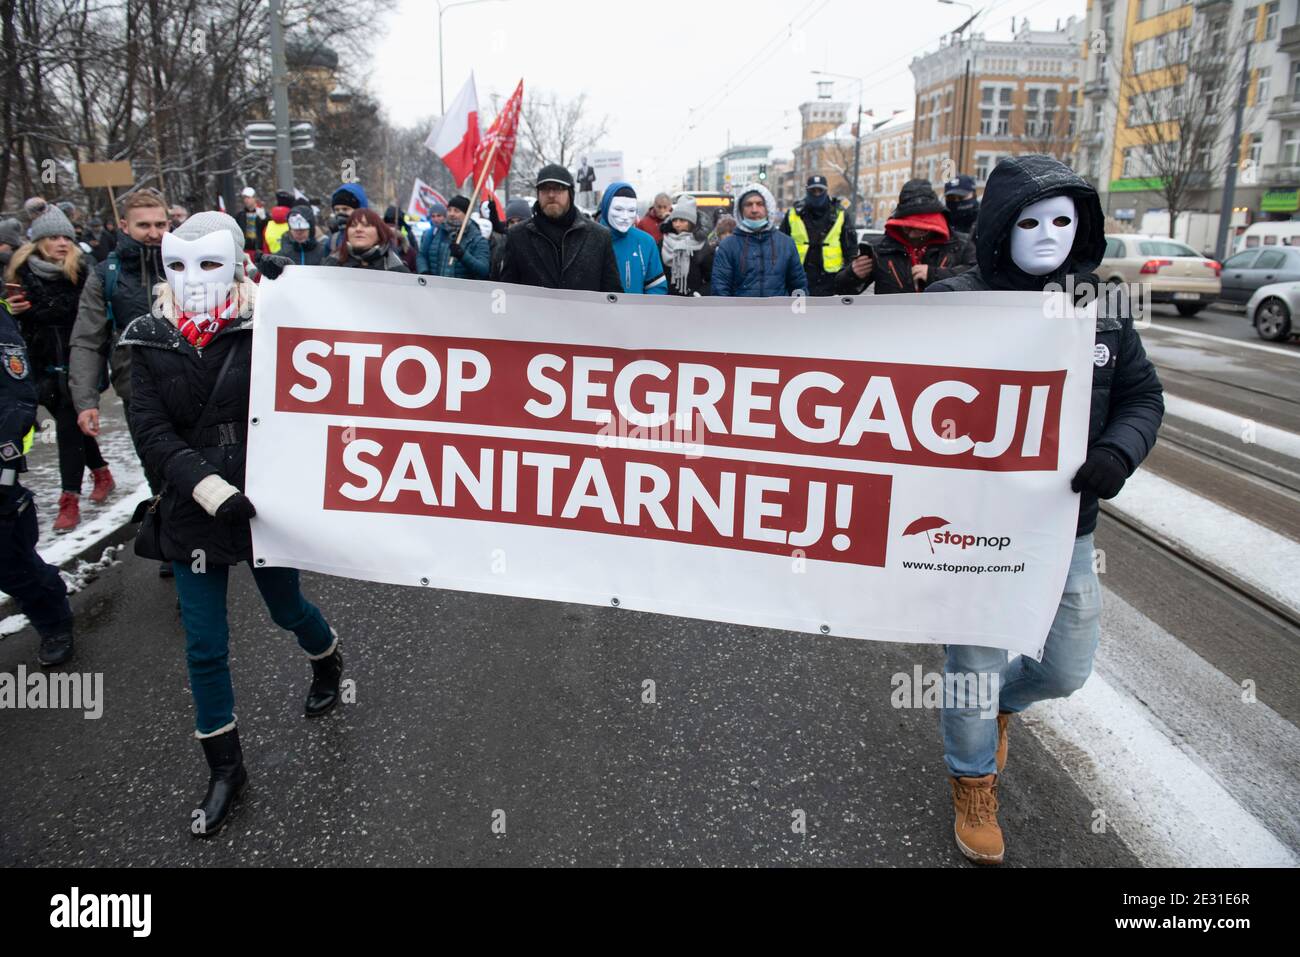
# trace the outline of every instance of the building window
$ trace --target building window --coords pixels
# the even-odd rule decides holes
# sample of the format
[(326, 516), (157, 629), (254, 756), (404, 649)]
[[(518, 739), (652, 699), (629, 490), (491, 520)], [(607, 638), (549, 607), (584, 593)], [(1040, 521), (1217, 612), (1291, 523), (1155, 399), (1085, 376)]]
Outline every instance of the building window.
[(987, 153), (977, 153), (975, 159), (975, 178), (979, 184), (983, 184), (987, 181), (992, 165), (992, 155)]
[(1277, 34), (1278, 16), (1280, 3), (1276, 0), (1272, 2), (1268, 3), (1265, 8), (1265, 40), (1273, 39)]
[(1121, 177), (1126, 178), (1146, 177), (1150, 175), (1145, 147), (1137, 146), (1123, 149), (1122, 160)]
[(1292, 62), (1290, 89), (1292, 100), (1300, 100), (1300, 60)]
[(1300, 130), (1293, 128), (1282, 130), (1282, 137), (1280, 161), (1282, 165), (1291, 166), (1300, 165)]
[(1248, 161), (1257, 169), (1262, 160), (1262, 145), (1263, 137), (1261, 133), (1256, 133), (1252, 135), (1248, 152)]
[(1013, 86), (983, 85), (981, 89), (981, 110), (980, 135), (985, 136), (1004, 136), (1009, 134), (1013, 90)]
[(1255, 104), (1263, 103), (1267, 101), (1270, 93), (1271, 77), (1271, 67), (1260, 67), (1257, 72), (1257, 83)]

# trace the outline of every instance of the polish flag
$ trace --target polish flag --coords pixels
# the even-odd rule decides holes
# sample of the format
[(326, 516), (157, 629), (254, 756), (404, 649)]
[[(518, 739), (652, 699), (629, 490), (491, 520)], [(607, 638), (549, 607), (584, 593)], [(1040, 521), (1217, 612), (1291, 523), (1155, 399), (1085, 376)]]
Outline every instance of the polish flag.
[(461, 184), (473, 172), (476, 158), (482, 138), (474, 77), (472, 71), (468, 80), (444, 115), (437, 123), (425, 142), (426, 147), (439, 156), (451, 172), (456, 183)]
[[(498, 182), (503, 181), (509, 173), (516, 146), (518, 125), (522, 106), (523, 84), (522, 78), (505, 106), (493, 121), (480, 145), (476, 162), (476, 179), (485, 178)], [(492, 166), (487, 168), (488, 156), (492, 156)]]

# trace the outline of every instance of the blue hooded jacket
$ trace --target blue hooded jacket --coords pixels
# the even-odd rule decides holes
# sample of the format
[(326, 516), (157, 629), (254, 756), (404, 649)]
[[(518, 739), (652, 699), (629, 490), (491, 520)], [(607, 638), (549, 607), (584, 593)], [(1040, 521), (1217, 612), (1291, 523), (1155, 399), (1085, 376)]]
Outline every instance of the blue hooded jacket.
[(666, 295), (668, 289), (659, 250), (653, 238), (645, 231), (633, 226), (623, 233), (618, 232), (608, 222), (608, 210), (615, 193), (622, 188), (632, 188), (627, 182), (613, 182), (604, 190), (599, 213), (599, 222), (609, 230), (622, 284), (627, 293)]
[(808, 282), (794, 241), (776, 227), (776, 205), (772, 194), (760, 184), (754, 183), (747, 186), (738, 194), (737, 210), (748, 193), (757, 192), (763, 197), (768, 211), (768, 222), (758, 229), (752, 229), (739, 219), (736, 231), (720, 243), (715, 254), (712, 275), (712, 294), (724, 297), (782, 297), (808, 293)]

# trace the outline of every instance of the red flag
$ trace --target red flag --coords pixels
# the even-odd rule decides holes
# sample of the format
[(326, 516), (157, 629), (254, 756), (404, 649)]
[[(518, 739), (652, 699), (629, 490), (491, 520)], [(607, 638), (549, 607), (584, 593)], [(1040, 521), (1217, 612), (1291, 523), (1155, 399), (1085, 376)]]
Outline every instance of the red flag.
[(447, 111), (426, 139), (425, 146), (440, 157), (451, 172), (456, 183), (461, 184), (474, 170), (475, 160), (481, 140), (475, 83), (472, 72), (469, 79)]
[[(502, 110), (493, 121), (480, 145), (475, 162), (475, 181), (489, 178), (497, 182), (503, 181), (509, 172), (517, 140), (517, 131), (522, 104), (523, 84), (522, 78)], [(495, 145), (491, 168), (484, 168)]]

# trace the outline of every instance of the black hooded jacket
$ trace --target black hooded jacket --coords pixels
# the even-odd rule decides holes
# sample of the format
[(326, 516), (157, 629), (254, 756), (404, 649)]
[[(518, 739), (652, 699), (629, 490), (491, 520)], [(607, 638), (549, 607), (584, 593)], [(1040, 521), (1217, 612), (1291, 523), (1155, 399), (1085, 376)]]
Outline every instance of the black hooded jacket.
[[(978, 268), (929, 286), (926, 292), (953, 292), (991, 290), (1041, 290), (1051, 282), (1066, 288), (1066, 276), (1074, 275), (1074, 287), (1097, 286), (1096, 270), (1105, 250), (1104, 216), (1096, 191), (1068, 167), (1049, 155), (1033, 154), (1005, 158), (993, 171), (986, 186), (977, 223), (976, 253)], [(1102, 447), (1117, 455), (1132, 475), (1153, 447), (1164, 412), (1162, 387), (1127, 308), (1109, 309), (1107, 296), (1099, 295), (1094, 355), (1104, 358), (1099, 366), (1094, 360), (1088, 448)], [(1077, 216), (1076, 238), (1070, 254), (1059, 269), (1046, 276), (1032, 276), (1019, 269), (1010, 258), (1011, 233), (1022, 209), (1041, 200), (1062, 195), (1074, 198)], [(1096, 495), (1082, 492), (1077, 535), (1089, 534), (1095, 529), (1099, 507)]]
[(912, 258), (908, 248), (893, 232), (890, 223), (916, 216), (932, 216), (944, 214), (946, 209), (938, 200), (928, 180), (915, 179), (906, 182), (900, 192), (899, 202), (886, 224), (886, 236), (873, 247), (873, 269), (866, 279), (859, 279), (852, 271), (852, 260), (848, 260), (834, 279), (834, 293), (842, 295), (860, 295), (872, 284), (876, 295), (920, 292), (930, 285), (972, 269), (975, 263), (974, 250), (965, 234), (950, 233), (948, 240), (926, 244), (920, 256), (920, 262), (928, 266), (927, 283), (918, 284), (912, 277)]

